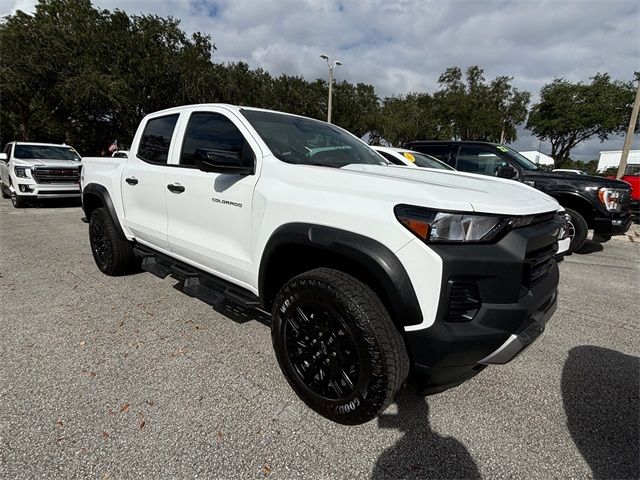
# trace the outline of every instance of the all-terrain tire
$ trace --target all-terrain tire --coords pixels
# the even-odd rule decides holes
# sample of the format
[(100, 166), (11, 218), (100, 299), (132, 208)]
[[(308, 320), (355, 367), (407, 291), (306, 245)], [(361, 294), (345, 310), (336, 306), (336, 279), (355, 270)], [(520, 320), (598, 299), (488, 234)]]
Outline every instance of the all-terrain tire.
[(588, 226), (586, 221), (582, 215), (576, 211), (568, 208), (565, 208), (566, 214), (570, 216), (570, 221), (573, 227), (573, 237), (571, 240), (569, 248), (569, 253), (572, 253), (580, 249), (584, 244), (587, 238), (588, 230)]
[(22, 195), (18, 195), (14, 192), (9, 196), (11, 197), (12, 205), (16, 208), (23, 208), (27, 206), (27, 200)]
[(272, 310), (272, 341), (281, 370), (296, 394), (314, 411), (335, 422), (348, 425), (362, 424), (375, 418), (391, 404), (407, 378), (409, 367), (409, 359), (403, 339), (378, 296), (364, 283), (345, 273), (327, 268), (319, 268), (298, 275), (286, 283), (277, 294)]
[(111, 276), (116, 276), (131, 273), (136, 270), (137, 262), (136, 258), (133, 252), (133, 244), (126, 239), (117, 229), (109, 212), (105, 207), (101, 207), (92, 212), (89, 221), (89, 236), (92, 253), (97, 266), (105, 274)]

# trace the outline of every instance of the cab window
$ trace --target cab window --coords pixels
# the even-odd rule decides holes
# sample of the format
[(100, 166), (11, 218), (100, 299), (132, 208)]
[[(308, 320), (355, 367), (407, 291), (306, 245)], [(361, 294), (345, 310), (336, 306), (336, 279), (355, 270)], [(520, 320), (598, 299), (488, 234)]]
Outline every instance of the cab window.
[(472, 145), (464, 145), (463, 143), (460, 147), (457, 157), (456, 169), (460, 171), (485, 175), (496, 176), (500, 167), (507, 166), (508, 162), (490, 149), (484, 146)]
[(191, 115), (186, 130), (179, 163), (183, 166), (196, 166), (195, 160), (200, 157), (206, 157), (207, 152), (214, 152), (218, 154), (230, 153), (241, 154), (246, 139), (232, 121), (222, 114), (210, 112), (196, 112)]
[(448, 157), (448, 145), (444, 144), (435, 144), (431, 145), (417, 145), (409, 147), (413, 150), (426, 154), (444, 162), (447, 163)]
[(168, 154), (175, 126), (179, 116), (178, 114), (165, 116), (151, 119), (147, 123), (141, 139), (137, 154), (138, 157), (147, 162), (159, 164), (167, 164)]

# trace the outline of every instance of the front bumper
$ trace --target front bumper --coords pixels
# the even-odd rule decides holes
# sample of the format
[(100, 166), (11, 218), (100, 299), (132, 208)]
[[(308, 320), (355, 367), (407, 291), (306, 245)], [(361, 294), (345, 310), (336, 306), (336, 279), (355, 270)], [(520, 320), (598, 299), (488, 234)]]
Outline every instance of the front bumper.
[(596, 217), (593, 221), (594, 234), (611, 235), (620, 235), (626, 233), (631, 224), (631, 213), (628, 211), (623, 211), (618, 213), (613, 214), (609, 217)]
[[(412, 360), (412, 375), (420, 393), (435, 393), (459, 384), (477, 373), (488, 364), (506, 363), (514, 358), (539, 336), (556, 309), (559, 271), (555, 258), (557, 229), (562, 223), (559, 219), (514, 230), (494, 245), (454, 245), (430, 246), (443, 260), (442, 288), (436, 321), (429, 328), (404, 332)], [(454, 297), (451, 285), (462, 281), (467, 285), (476, 285), (480, 304), (470, 320), (451, 316), (452, 309), (460, 305), (459, 297)], [(544, 264), (532, 266), (532, 260), (540, 257), (544, 253)], [(533, 270), (537, 271), (534, 284), (530, 284)], [(543, 268), (541, 275), (538, 268)]]
[(81, 192), (80, 187), (78, 183), (39, 184), (30, 179), (22, 179), (14, 178), (12, 189), (18, 195), (26, 197), (24, 198), (40, 199), (63, 198), (80, 198)]

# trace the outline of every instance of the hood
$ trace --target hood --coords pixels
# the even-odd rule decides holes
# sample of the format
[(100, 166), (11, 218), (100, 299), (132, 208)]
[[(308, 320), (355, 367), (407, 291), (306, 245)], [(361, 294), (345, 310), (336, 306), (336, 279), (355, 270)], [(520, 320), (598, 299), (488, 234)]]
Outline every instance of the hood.
[(80, 161), (69, 160), (51, 159), (13, 159), (14, 166), (39, 167), (58, 168), (62, 168), (77, 167), (81, 165)]
[(527, 180), (531, 180), (535, 181), (537, 179), (552, 180), (559, 184), (565, 184), (584, 188), (588, 186), (603, 187), (622, 189), (629, 188), (629, 184), (622, 181), (598, 176), (582, 175), (566, 172), (547, 172), (543, 170), (538, 170), (534, 171), (525, 171), (524, 176)]
[(520, 182), (474, 174), (438, 169), (417, 169), (402, 167), (356, 164), (352, 164), (339, 169), (342, 171), (355, 172), (375, 178), (382, 178), (396, 181), (398, 203), (412, 203), (427, 207), (447, 208), (441, 205), (452, 204), (451, 210), (462, 202), (469, 204), (473, 211), (487, 213), (513, 215), (525, 215), (556, 211), (561, 208), (555, 199), (539, 191)]

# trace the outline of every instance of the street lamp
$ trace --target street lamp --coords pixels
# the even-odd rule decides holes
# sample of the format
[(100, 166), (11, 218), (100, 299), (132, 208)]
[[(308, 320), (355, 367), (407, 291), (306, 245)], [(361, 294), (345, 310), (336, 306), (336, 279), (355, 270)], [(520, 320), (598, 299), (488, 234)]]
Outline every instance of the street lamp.
[(319, 56), (327, 62), (329, 73), (329, 84), (328, 103), (327, 122), (331, 123), (332, 99), (333, 72), (334, 68), (337, 66), (343, 65), (341, 61), (337, 60), (330, 62), (329, 55), (323, 54)]

